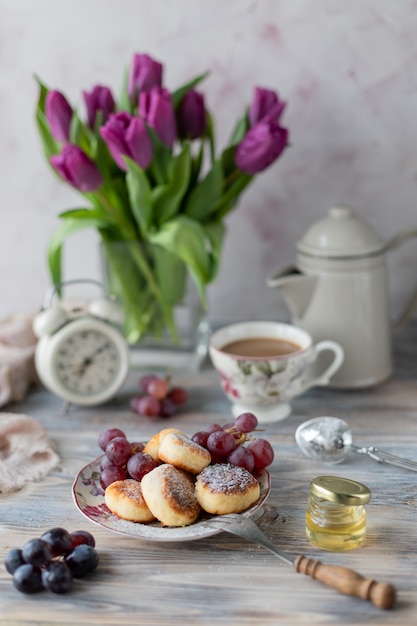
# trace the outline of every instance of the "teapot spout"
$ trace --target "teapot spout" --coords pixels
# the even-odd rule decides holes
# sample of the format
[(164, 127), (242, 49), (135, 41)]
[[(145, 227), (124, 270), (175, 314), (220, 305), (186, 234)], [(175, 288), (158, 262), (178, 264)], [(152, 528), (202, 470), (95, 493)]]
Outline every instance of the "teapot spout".
[(310, 302), (316, 287), (318, 277), (313, 275), (306, 275), (300, 272), (296, 266), (288, 266), (278, 273), (266, 280), (269, 287), (278, 288), (281, 292), (288, 307), (291, 315), (292, 321), (302, 320)]

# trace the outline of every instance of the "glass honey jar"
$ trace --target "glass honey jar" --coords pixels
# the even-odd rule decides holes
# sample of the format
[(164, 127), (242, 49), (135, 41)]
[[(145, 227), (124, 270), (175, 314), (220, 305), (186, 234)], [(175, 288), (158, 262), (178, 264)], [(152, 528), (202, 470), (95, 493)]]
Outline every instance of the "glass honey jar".
[(318, 476), (310, 482), (310, 492), (306, 517), (306, 536), (312, 544), (329, 551), (345, 551), (357, 548), (364, 543), (366, 535), (366, 512), (364, 506), (370, 501), (371, 495), (369, 488), (362, 484), (346, 478), (330, 476)]

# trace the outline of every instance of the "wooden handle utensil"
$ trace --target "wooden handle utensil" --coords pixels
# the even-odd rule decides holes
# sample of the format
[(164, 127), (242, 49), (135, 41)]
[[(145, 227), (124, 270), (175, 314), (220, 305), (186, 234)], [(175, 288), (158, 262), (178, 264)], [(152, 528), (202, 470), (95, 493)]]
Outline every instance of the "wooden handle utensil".
[(294, 565), (296, 571), (302, 573), (320, 581), (326, 585), (344, 594), (357, 597), (371, 602), (377, 607), (383, 609), (389, 609), (393, 608), (396, 598), (396, 590), (391, 584), (385, 583), (379, 583), (372, 579), (368, 579), (351, 569), (340, 566), (324, 564), (317, 560), (301, 555), (296, 558)]
[(342, 566), (323, 564), (318, 560), (302, 555), (294, 558), (278, 549), (253, 521), (238, 514), (228, 514), (214, 517), (207, 521), (207, 525), (213, 525), (220, 529), (261, 545), (269, 550), (286, 563), (294, 566), (296, 572), (305, 574), (346, 595), (357, 597), (371, 602), (380, 609), (393, 609), (396, 599), (396, 589), (390, 584), (377, 582), (372, 579), (368, 579), (353, 570)]

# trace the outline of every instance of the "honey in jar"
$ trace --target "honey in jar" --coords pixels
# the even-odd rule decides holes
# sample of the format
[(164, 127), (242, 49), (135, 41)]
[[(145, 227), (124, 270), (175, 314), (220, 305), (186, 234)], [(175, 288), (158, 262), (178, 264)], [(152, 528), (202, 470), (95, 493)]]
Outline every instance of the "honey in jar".
[(312, 544), (329, 551), (345, 551), (355, 549), (362, 545), (366, 537), (366, 513), (364, 505), (370, 501), (371, 495), (369, 488), (362, 484), (346, 478), (331, 476), (319, 476), (311, 480), (309, 500), (306, 515), (306, 534), (308, 539)]

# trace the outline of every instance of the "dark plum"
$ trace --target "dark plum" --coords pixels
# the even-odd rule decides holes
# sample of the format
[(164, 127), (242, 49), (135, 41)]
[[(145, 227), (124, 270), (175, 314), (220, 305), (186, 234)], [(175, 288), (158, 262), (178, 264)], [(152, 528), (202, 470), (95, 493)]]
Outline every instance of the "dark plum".
[(65, 556), (65, 562), (71, 571), (73, 576), (77, 578), (85, 576), (94, 570), (98, 566), (99, 558), (95, 548), (86, 544), (82, 544), (75, 547), (69, 554)]
[(46, 568), (42, 570), (42, 582), (44, 587), (51, 592), (58, 594), (66, 593), (70, 591), (72, 587), (73, 576), (67, 565), (62, 561), (53, 561)]
[(25, 563), (16, 569), (13, 575), (13, 584), (18, 591), (28, 594), (35, 593), (42, 589), (42, 576), (40, 568), (29, 563)]
[(22, 550), (17, 548), (12, 548), (7, 554), (4, 561), (5, 566), (8, 573), (13, 575), (13, 574), (17, 568), (25, 563), (25, 561), (22, 554)]
[(52, 551), (50, 547), (46, 542), (39, 538), (35, 538), (27, 541), (22, 550), (22, 555), (25, 562), (30, 564), (34, 566), (41, 567), (45, 565), (51, 561), (53, 556)]
[(54, 528), (50, 529), (41, 535), (41, 540), (48, 544), (51, 550), (53, 557), (61, 555), (67, 553), (71, 548), (72, 542), (70, 534), (68, 531), (59, 527)]

